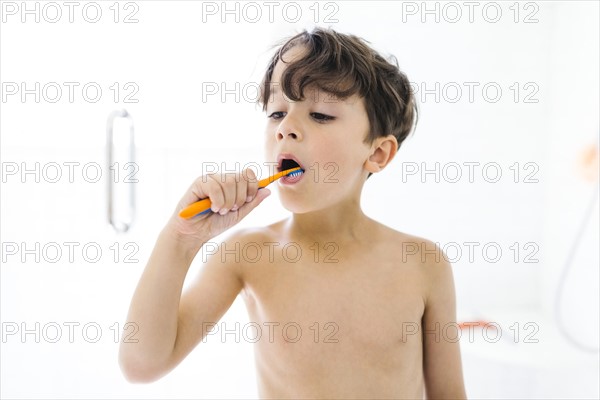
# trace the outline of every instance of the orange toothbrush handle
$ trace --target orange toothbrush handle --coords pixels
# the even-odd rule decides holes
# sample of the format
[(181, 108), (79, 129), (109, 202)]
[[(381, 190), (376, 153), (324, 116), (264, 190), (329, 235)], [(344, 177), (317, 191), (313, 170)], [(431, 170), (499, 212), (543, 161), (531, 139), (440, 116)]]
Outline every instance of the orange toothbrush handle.
[(206, 198), (191, 204), (178, 213), (180, 217), (187, 219), (191, 218), (208, 210), (211, 208), (211, 202), (209, 198)]
[[(191, 204), (179, 212), (179, 216), (183, 218), (188, 219), (193, 217), (199, 214), (201, 214), (210, 210), (212, 204), (209, 198), (205, 198)], [(260, 180), (258, 184), (259, 189), (263, 188), (267, 186), (278, 179), (291, 173), (301, 169), (300, 167), (298, 167), (282, 171), (267, 178)]]
[(267, 178), (260, 180), (258, 186), (259, 188), (263, 188), (267, 186), (271, 183), (279, 179), (284, 176), (288, 175), (291, 173), (301, 169), (300, 167), (295, 167), (297, 168), (292, 168), (275, 174)]

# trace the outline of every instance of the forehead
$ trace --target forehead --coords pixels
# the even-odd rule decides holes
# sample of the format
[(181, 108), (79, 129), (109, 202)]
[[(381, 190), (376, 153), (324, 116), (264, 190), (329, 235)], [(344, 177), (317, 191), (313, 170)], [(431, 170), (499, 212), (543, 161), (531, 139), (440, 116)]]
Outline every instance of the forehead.
[[(284, 97), (287, 101), (287, 97), (283, 92), (281, 85), (281, 78), (283, 73), (289, 64), (300, 59), (305, 56), (307, 49), (300, 45), (296, 45), (285, 52), (282, 56), (283, 60), (279, 59), (276, 64), (270, 81), (269, 90), (271, 97), (279, 98)], [(357, 94), (353, 95), (346, 99), (342, 100), (332, 94), (319, 89), (318, 87), (310, 86), (304, 88), (304, 98), (309, 101), (326, 103), (331, 104), (341, 103), (349, 105), (354, 105), (357, 101), (361, 104), (362, 100)]]
[(292, 47), (285, 52), (277, 62), (273, 71), (271, 82), (279, 83), (281, 80), (281, 76), (288, 64), (302, 58), (306, 53), (308, 51), (305, 47), (297, 45), (297, 46)]

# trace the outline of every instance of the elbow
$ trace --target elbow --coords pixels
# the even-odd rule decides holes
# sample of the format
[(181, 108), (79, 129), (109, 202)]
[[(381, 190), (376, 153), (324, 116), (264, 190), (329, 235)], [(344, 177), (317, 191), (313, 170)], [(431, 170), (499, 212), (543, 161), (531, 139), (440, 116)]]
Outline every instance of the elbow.
[(138, 384), (145, 384), (154, 382), (161, 378), (165, 373), (164, 369), (156, 366), (156, 363), (144, 359), (133, 355), (129, 355), (122, 351), (119, 352), (119, 366), (124, 377), (129, 383)]
[(146, 384), (154, 382), (158, 380), (159, 376), (151, 371), (147, 371), (143, 369), (135, 367), (121, 365), (121, 370), (126, 381), (133, 384)]

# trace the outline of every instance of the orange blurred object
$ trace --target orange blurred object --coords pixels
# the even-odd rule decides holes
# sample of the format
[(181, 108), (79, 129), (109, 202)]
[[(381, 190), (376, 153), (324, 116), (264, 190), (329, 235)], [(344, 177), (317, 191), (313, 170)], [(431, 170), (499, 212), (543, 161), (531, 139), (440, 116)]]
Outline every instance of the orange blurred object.
[(466, 329), (472, 327), (480, 327), (484, 328), (488, 326), (488, 325), (494, 328), (496, 328), (496, 326), (487, 321), (477, 320), (479, 321), (467, 321), (459, 322), (458, 325), (461, 330)]
[(599, 153), (598, 146), (594, 144), (590, 144), (583, 149), (580, 155), (578, 162), (579, 169), (585, 180), (592, 183), (597, 181), (599, 177)]

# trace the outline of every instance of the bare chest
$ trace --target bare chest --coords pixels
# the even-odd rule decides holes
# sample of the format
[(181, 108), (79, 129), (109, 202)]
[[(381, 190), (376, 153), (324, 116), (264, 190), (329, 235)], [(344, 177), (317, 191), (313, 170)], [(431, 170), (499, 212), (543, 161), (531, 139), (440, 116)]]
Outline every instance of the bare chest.
[(385, 258), (376, 261), (360, 256), (331, 258), (326, 263), (324, 258), (315, 259), (314, 253), (308, 253), (292, 262), (290, 257), (273, 257), (272, 262), (245, 266), (243, 295), (251, 320), (261, 328), (262, 337), (256, 342), (259, 361), (269, 362), (269, 368), (296, 369), (306, 371), (308, 363), (315, 374), (320, 370), (331, 370), (332, 366), (343, 366), (349, 370), (398, 370), (406, 363), (420, 361), (422, 349), (419, 332), (424, 309), (422, 276), (416, 268)]

